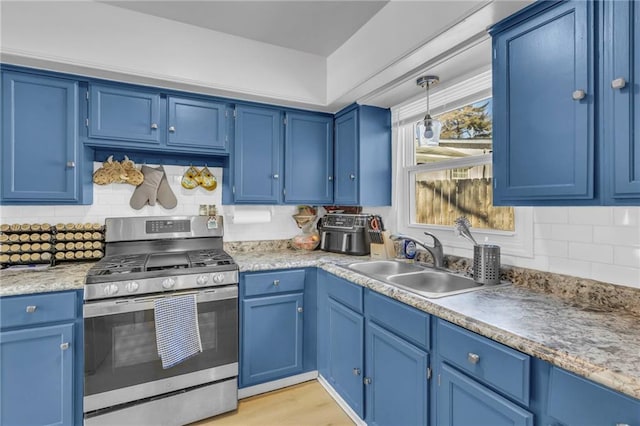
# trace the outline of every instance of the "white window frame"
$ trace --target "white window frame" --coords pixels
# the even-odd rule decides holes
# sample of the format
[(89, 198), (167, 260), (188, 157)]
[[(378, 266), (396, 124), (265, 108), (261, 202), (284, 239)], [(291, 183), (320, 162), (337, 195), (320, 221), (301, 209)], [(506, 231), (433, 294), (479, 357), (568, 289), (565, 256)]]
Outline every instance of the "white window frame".
[[(394, 200), (396, 207), (396, 225), (399, 232), (421, 240), (431, 240), (422, 233), (426, 231), (437, 236), (444, 246), (445, 253), (472, 258), (473, 249), (468, 241), (455, 235), (452, 226), (430, 225), (415, 223), (415, 175), (419, 172), (426, 172), (492, 163), (492, 154), (487, 154), (426, 164), (415, 165), (414, 134), (413, 125), (425, 112), (418, 113), (422, 101), (419, 99), (392, 109), (393, 125), (393, 146), (395, 155)], [(529, 207), (516, 207), (514, 211), (515, 231), (506, 231), (472, 228), (472, 232), (479, 243), (488, 242), (501, 246), (501, 255), (520, 257), (533, 258), (533, 210)], [(443, 89), (439, 96), (431, 97), (431, 115), (436, 115), (491, 97), (490, 71), (482, 73), (460, 83)], [(516, 263), (503, 256), (503, 263)]]

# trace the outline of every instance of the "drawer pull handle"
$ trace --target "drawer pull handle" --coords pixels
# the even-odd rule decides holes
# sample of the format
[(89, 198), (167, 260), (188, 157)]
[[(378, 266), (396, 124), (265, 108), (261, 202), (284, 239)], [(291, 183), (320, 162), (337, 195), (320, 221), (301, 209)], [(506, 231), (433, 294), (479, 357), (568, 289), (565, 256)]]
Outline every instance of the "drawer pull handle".
[(69, 343), (67, 342), (65, 342), (61, 344), (60, 347), (61, 350), (67, 350), (69, 347)]
[(29, 313), (34, 313), (36, 311), (37, 307), (38, 306), (32, 305), (30, 305), (26, 307), (26, 312)]
[(277, 287), (278, 285), (279, 287), (280, 281), (281, 280), (274, 280), (273, 283), (273, 285)]
[(361, 374), (361, 370), (358, 368), (353, 368), (353, 375), (358, 376)]
[(468, 353), (467, 360), (472, 364), (476, 364), (480, 361), (480, 357), (478, 354), (472, 353)]
[(616, 423), (616, 425), (614, 426), (630, 426), (629, 424), (625, 423)]

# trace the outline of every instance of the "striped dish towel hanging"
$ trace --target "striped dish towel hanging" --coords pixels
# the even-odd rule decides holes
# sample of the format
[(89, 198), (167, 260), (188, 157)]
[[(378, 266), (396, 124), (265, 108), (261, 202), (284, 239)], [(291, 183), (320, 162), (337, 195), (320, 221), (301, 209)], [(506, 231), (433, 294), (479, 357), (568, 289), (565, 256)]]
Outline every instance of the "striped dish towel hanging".
[(158, 353), (161, 359), (163, 369), (168, 369), (203, 351), (198, 322), (196, 294), (156, 299), (154, 308), (156, 335)]

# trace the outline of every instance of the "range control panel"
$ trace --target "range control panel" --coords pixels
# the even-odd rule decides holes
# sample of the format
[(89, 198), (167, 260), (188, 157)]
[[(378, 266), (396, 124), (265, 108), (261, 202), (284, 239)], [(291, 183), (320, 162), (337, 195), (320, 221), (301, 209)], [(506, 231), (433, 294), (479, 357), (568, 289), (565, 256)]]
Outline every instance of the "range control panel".
[(146, 228), (146, 232), (149, 234), (166, 233), (187, 232), (191, 231), (191, 220), (150, 220), (145, 222)]

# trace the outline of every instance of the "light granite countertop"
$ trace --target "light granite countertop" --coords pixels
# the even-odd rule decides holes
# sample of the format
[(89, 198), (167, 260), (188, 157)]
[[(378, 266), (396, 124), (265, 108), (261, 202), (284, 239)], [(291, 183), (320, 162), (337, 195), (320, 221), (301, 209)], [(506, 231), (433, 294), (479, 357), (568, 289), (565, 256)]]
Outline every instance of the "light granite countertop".
[[(361, 260), (368, 260), (369, 256), (357, 257), (315, 251), (310, 253), (290, 250), (273, 250), (261, 252), (230, 252), (242, 272), (308, 267), (319, 267), (331, 273), (444, 319), (530, 355), (534, 356), (640, 400), (640, 317), (628, 311), (603, 309), (572, 302), (554, 295), (514, 285), (501, 286), (437, 299), (428, 299), (346, 269), (344, 265)], [(44, 271), (0, 271), (0, 296), (65, 290), (82, 288), (86, 272), (94, 264), (87, 262), (57, 266)]]

